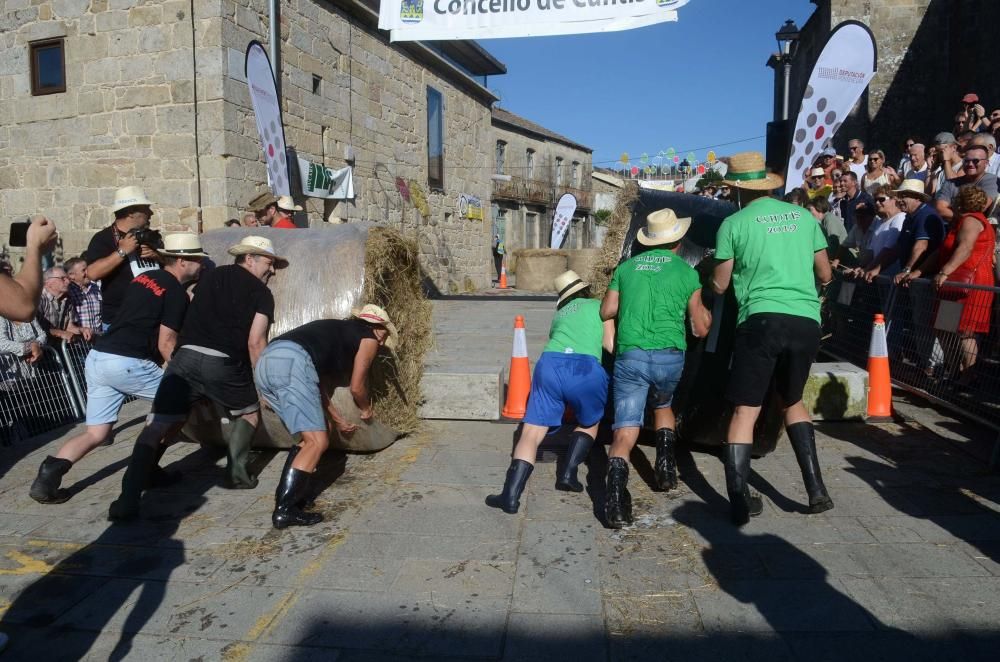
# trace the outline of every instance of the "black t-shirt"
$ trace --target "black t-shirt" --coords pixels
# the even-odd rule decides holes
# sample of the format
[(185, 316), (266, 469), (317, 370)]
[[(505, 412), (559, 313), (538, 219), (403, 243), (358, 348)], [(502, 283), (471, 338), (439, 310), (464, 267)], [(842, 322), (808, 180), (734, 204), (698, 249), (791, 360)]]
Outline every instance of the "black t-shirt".
[[(106, 323), (112, 323), (125, 296), (126, 290), (134, 278), (144, 272), (159, 269), (160, 265), (155, 262), (139, 259), (138, 251), (128, 256), (129, 260), (127, 265), (123, 262), (114, 268), (110, 274), (101, 280), (102, 302), (102, 320)], [(88, 265), (115, 253), (118, 248), (119, 239), (124, 235), (112, 225), (94, 234), (83, 256)]]
[(101, 352), (142, 359), (149, 359), (159, 363), (167, 357), (160, 357), (158, 349), (159, 326), (163, 325), (175, 331), (181, 330), (189, 300), (185, 289), (173, 275), (163, 270), (154, 270), (139, 275), (127, 285), (124, 297), (115, 320), (107, 333), (98, 339), (95, 348)]
[(282, 340), (294, 342), (303, 347), (309, 354), (319, 375), (330, 378), (349, 381), (353, 368), (353, 364), (362, 339), (368, 338), (375, 339), (374, 329), (371, 325), (356, 319), (343, 320), (325, 319), (307, 323), (280, 336), (271, 342)]
[(274, 316), (274, 300), (272, 294), (265, 284), (242, 266), (233, 264), (215, 268), (200, 278), (191, 307), (184, 324), (177, 346), (196, 345), (209, 348), (249, 363), (248, 341), (253, 319), (257, 313), (265, 315), (270, 323)]

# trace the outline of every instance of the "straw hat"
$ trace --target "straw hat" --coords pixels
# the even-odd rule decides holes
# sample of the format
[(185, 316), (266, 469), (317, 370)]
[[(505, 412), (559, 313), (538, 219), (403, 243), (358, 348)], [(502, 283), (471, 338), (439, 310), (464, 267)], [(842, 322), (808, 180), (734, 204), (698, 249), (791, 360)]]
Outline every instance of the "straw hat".
[(118, 189), (115, 193), (111, 209), (113, 213), (129, 207), (136, 206), (149, 206), (153, 204), (148, 198), (142, 188), (137, 186), (127, 186)]
[(558, 295), (557, 305), (562, 303), (563, 301), (579, 291), (589, 287), (589, 283), (582, 280), (574, 270), (568, 270), (556, 277), (553, 282)]
[(301, 211), (304, 209), (300, 206), (295, 204), (291, 196), (279, 196), (276, 202), (278, 208), (285, 211)]
[(730, 157), (728, 170), (724, 181), (734, 187), (750, 190), (771, 190), (781, 187), (784, 183), (783, 178), (779, 175), (767, 172), (764, 156), (759, 152), (750, 151), (735, 154)]
[(678, 218), (672, 209), (661, 209), (648, 214), (646, 227), (639, 229), (637, 239), (642, 245), (652, 246), (676, 242), (682, 238), (689, 229), (691, 222), (691, 218)]
[(926, 203), (931, 197), (925, 193), (925, 185), (923, 181), (915, 179), (905, 179), (894, 192), (902, 196), (909, 196), (916, 197)]
[(824, 168), (813, 168), (810, 172), (810, 177), (814, 177), (821, 176), (825, 177), (826, 174)]
[(272, 204), (276, 204), (276, 199), (270, 191), (266, 191), (254, 197), (249, 203), (248, 206), (251, 211), (258, 212), (262, 211)]
[(394, 351), (397, 345), (398, 339), (398, 331), (386, 312), (379, 306), (372, 304), (367, 304), (358, 310), (352, 310), (352, 316), (369, 324), (383, 326), (389, 331), (389, 336), (385, 342), (385, 346), (390, 350)]
[(182, 258), (197, 257), (210, 257), (203, 251), (200, 240), (199, 235), (189, 232), (176, 233), (169, 234), (164, 237), (164, 247), (156, 251), (162, 256), (178, 257)]
[(267, 238), (258, 236), (246, 236), (237, 244), (228, 249), (228, 253), (235, 256), (244, 255), (260, 255), (274, 258), (276, 268), (285, 268), (288, 264), (288, 260), (277, 255), (271, 240)]

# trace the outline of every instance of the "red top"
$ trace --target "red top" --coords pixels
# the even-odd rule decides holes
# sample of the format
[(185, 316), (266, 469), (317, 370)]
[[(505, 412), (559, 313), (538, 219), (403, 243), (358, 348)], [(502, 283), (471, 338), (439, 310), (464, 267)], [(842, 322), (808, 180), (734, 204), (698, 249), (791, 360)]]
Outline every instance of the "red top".
[[(983, 213), (974, 212), (965, 214), (950, 226), (940, 249), (940, 262), (942, 266), (951, 258), (957, 245), (959, 228), (965, 218), (972, 218), (982, 224), (982, 230), (977, 237), (970, 256), (959, 268), (976, 271), (971, 282), (977, 285), (994, 286), (993, 256), (995, 243), (995, 232)], [(958, 289), (942, 290), (942, 296), (961, 302), (963, 306), (958, 328), (960, 334), (977, 333), (988, 333), (994, 295), (992, 291)]]
[(282, 218), (277, 221), (273, 223), (272, 227), (276, 228), (289, 229), (298, 229), (298, 226), (293, 223), (290, 219)]

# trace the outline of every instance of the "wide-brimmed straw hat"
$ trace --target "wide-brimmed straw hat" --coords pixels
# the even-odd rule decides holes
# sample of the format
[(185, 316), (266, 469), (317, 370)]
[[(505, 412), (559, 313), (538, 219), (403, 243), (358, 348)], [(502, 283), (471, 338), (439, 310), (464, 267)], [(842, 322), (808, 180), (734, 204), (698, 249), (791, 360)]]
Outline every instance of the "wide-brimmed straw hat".
[(637, 240), (641, 245), (652, 246), (676, 242), (680, 240), (687, 232), (691, 223), (691, 218), (678, 218), (672, 209), (661, 209), (648, 214), (646, 226), (638, 231)]
[(276, 202), (278, 208), (285, 211), (301, 211), (304, 209), (300, 206), (295, 204), (293, 198), (290, 196), (280, 196)]
[(249, 210), (256, 212), (262, 211), (272, 204), (276, 204), (277, 200), (273, 194), (269, 191), (266, 191), (251, 199), (248, 205)]
[(821, 176), (825, 177), (826, 173), (823, 168), (813, 168), (810, 172), (810, 177), (814, 177)]
[(905, 179), (894, 192), (899, 196), (916, 197), (925, 202), (929, 201), (930, 197), (925, 191), (925, 184), (922, 180), (914, 179)]
[(557, 305), (561, 303), (574, 294), (588, 287), (590, 284), (582, 280), (574, 270), (568, 270), (554, 278), (553, 283), (558, 296)]
[(750, 151), (735, 154), (730, 157), (728, 169), (724, 181), (734, 187), (750, 190), (772, 190), (781, 187), (784, 183), (784, 179), (779, 175), (767, 172), (764, 156), (759, 152)]
[(383, 326), (389, 331), (389, 336), (385, 342), (385, 346), (390, 350), (394, 351), (398, 343), (398, 332), (385, 310), (378, 306), (373, 304), (367, 304), (359, 309), (352, 310), (352, 316), (369, 324)]
[(278, 256), (270, 239), (264, 237), (251, 235), (245, 237), (237, 244), (228, 249), (228, 253), (233, 256), (246, 255), (260, 255), (274, 258), (274, 264), (275, 268), (285, 268), (288, 264), (288, 259)]
[(134, 206), (150, 206), (153, 204), (146, 195), (143, 189), (137, 186), (126, 186), (116, 190), (111, 208), (112, 212), (117, 212), (123, 209)]
[(181, 232), (166, 235), (164, 238), (164, 246), (157, 251), (159, 255), (166, 256), (183, 258), (198, 257), (210, 257), (203, 251), (199, 236), (190, 232)]

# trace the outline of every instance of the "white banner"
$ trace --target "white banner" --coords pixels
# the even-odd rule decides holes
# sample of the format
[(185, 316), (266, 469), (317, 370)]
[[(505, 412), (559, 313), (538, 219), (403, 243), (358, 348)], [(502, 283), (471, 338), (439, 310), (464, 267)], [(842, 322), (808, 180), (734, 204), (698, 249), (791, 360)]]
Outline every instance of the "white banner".
[(837, 25), (831, 34), (812, 71), (801, 105), (792, 138), (789, 161), (786, 170), (786, 190), (801, 186), (804, 180), (806, 169), (810, 168), (822, 150), (829, 146), (840, 127), (874, 76), (877, 69), (877, 52), (873, 35), (866, 25), (852, 20)]
[(301, 186), (303, 194), (310, 197), (341, 200), (353, 199), (355, 195), (353, 184), (353, 175), (351, 166), (337, 170), (333, 170), (322, 165), (308, 161), (299, 157), (298, 162)]
[(576, 198), (572, 194), (566, 193), (560, 197), (555, 210), (552, 225), (551, 240), (550, 247), (557, 249), (561, 246), (573, 217), (577, 206)]
[(245, 72), (251, 100), (267, 168), (269, 185), (276, 196), (291, 195), (285, 140), (280, 108), (273, 73), (264, 47), (258, 41), (251, 41), (246, 51)]
[(676, 9), (688, 4), (689, 0), (629, 0), (610, 3), (606, 0), (381, 0), (379, 28), (390, 31), (390, 41), (415, 40), (456, 40), (540, 36), (618, 31), (678, 20)]

